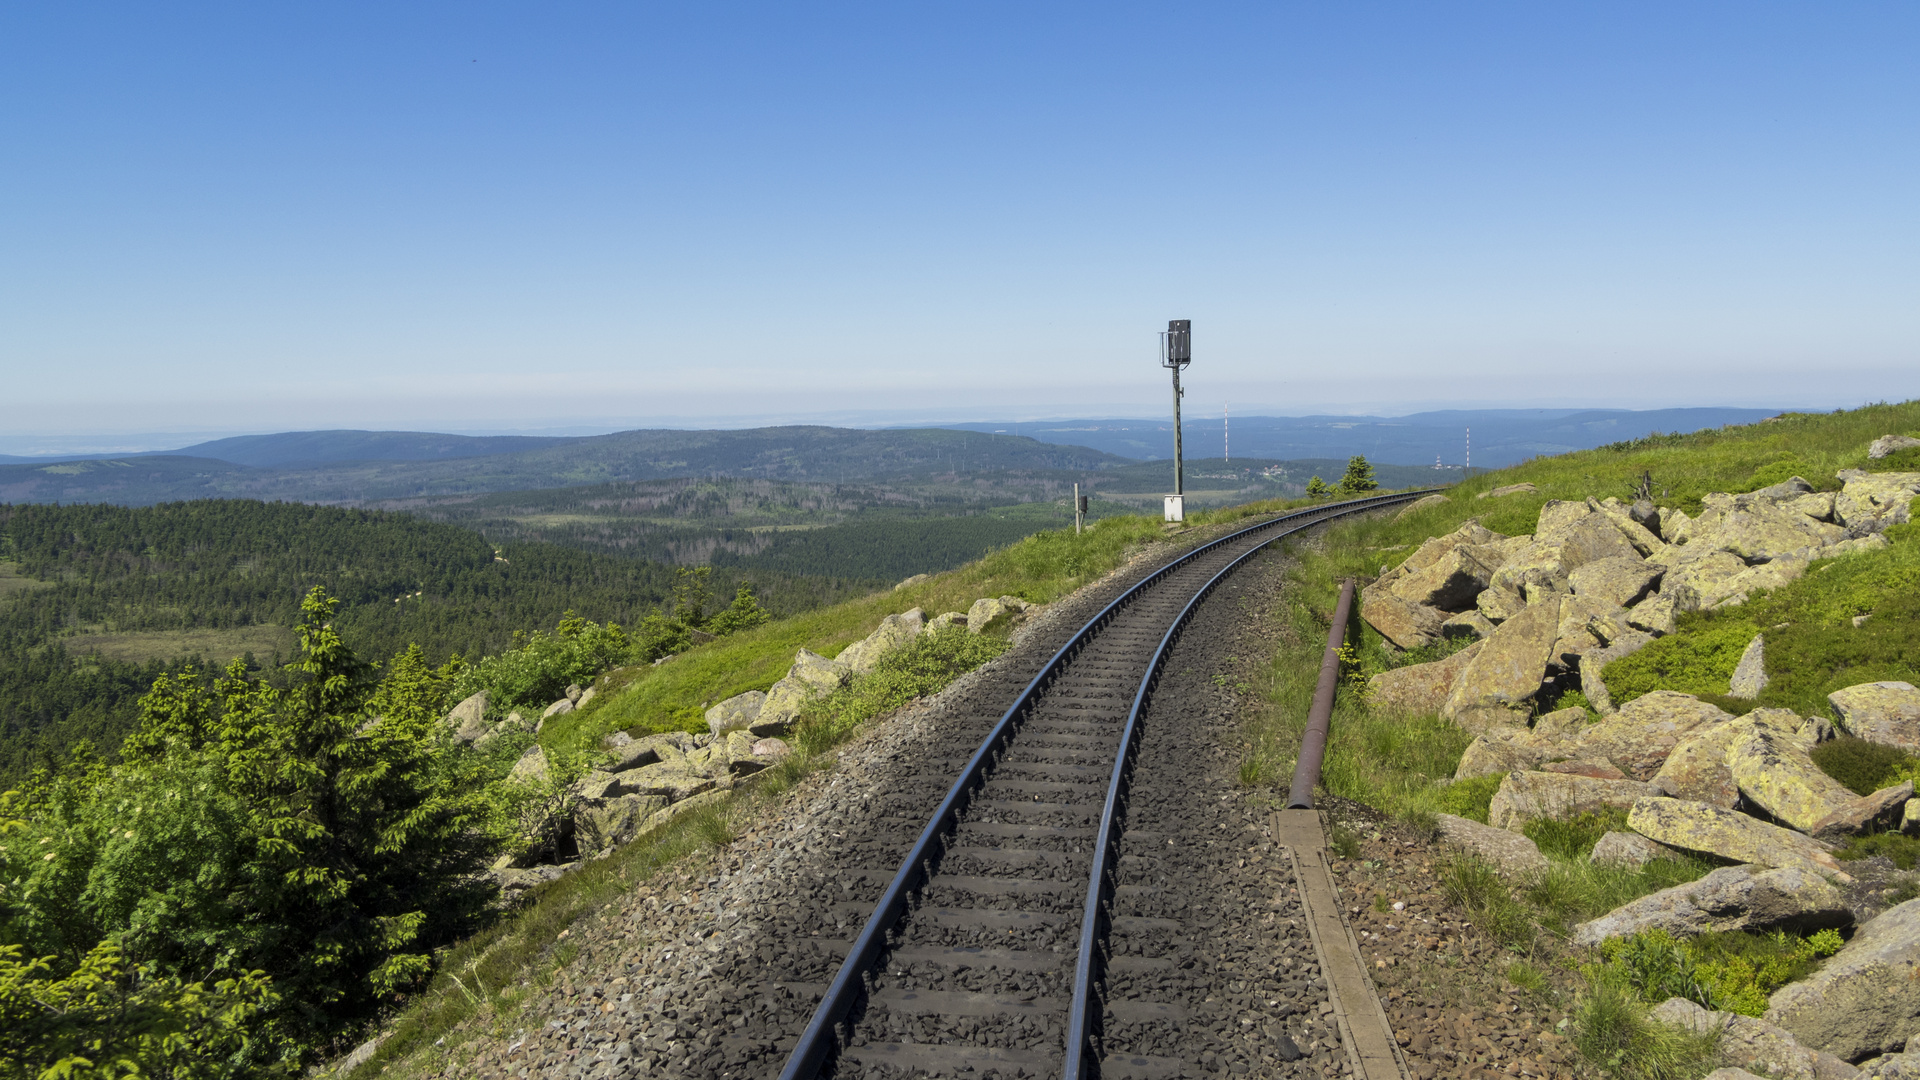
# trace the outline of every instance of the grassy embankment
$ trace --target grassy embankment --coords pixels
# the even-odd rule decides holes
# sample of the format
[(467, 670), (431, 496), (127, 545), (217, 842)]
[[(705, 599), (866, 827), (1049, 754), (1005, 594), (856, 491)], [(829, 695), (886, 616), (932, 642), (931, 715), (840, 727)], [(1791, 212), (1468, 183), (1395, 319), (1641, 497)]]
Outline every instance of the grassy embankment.
[[(1004, 642), (968, 643), (962, 634), (912, 650), (814, 706), (803, 717), (796, 756), (736, 793), (731, 802), (689, 814), (668, 828), (536, 890), (528, 904), (488, 930), (448, 951), (434, 980), (388, 1023), (389, 1038), (354, 1077), (431, 1073), (467, 1038), (506, 1035), (525, 1023), (524, 1005), (575, 953), (562, 934), (664, 868), (700, 857), (733, 841), (741, 823), (758, 815), (808, 773), (832, 765), (832, 746), (855, 733), (859, 724), (931, 691), (1004, 648)], [(1066, 529), (1036, 534), (966, 566), (915, 584), (784, 619), (694, 648), (658, 666), (624, 669), (600, 680), (601, 691), (587, 708), (547, 723), (538, 738), (550, 755), (562, 761), (594, 750), (603, 736), (615, 731), (705, 730), (703, 709), (736, 693), (766, 688), (785, 674), (800, 647), (830, 656), (869, 633), (885, 615), (920, 607), (929, 614), (966, 609), (977, 597), (1015, 595), (1039, 605), (1063, 598), (1146, 550), (1161, 549), (1167, 558), (1199, 536), (1211, 536), (1230, 523), (1292, 507), (1295, 503), (1267, 502), (1189, 514), (1190, 529), (1171, 535), (1149, 517), (1109, 517), (1079, 536)]]
[[(1920, 432), (1920, 402), (1828, 414), (1801, 414), (1751, 426), (1652, 438), (1522, 464), (1472, 479), (1449, 491), (1447, 500), (1397, 520), (1386, 516), (1337, 524), (1323, 540), (1300, 543), (1292, 615), (1266, 676), (1266, 710), (1249, 726), (1241, 779), (1250, 786), (1284, 785), (1291, 772), (1341, 578), (1365, 579), (1404, 559), (1427, 537), (1445, 534), (1469, 519), (1508, 535), (1531, 532), (1547, 499), (1628, 498), (1643, 475), (1650, 475), (1656, 503), (1696, 514), (1707, 492), (1743, 492), (1798, 474), (1822, 490), (1837, 490), (1839, 469), (1920, 470), (1913, 451), (1870, 463), (1866, 447), (1880, 434)], [(1920, 682), (1919, 525), (1890, 530), (1891, 548), (1815, 565), (1801, 581), (1723, 612), (1684, 614), (1675, 633), (1607, 670), (1617, 701), (1663, 687), (1706, 695), (1734, 712), (1775, 705), (1830, 716), (1829, 690), (1885, 677)], [(1427, 655), (1398, 653), (1356, 618), (1354, 663), (1338, 698), (1322, 778), (1325, 790), (1418, 824), (1443, 811), (1483, 820), (1500, 776), (1448, 783), (1471, 736), (1437, 716), (1403, 715), (1368, 707), (1363, 679), (1388, 667), (1440, 658), (1446, 645)], [(1535, 948), (1564, 937), (1572, 925), (1644, 894), (1699, 876), (1712, 867), (1697, 861), (1656, 860), (1643, 873), (1590, 866), (1585, 857), (1608, 828), (1624, 828), (1624, 814), (1529, 828), (1554, 867), (1542, 880), (1512, 890), (1483, 865), (1458, 861), (1447, 869), (1449, 889), (1492, 936), (1513, 948), (1515, 982), (1528, 982)], [(1621, 995), (1653, 991), (1623, 990), (1618, 957), (1594, 971), (1585, 1000), (1583, 1044), (1604, 1062), (1627, 1043), (1642, 1045), (1610, 1066), (1619, 1075), (1680, 1075), (1700, 1050), (1647, 1027)], [(1920, 770), (1910, 756), (1868, 753), (1845, 744), (1820, 755), (1822, 765), (1859, 787)], [(1768, 628), (1767, 670), (1773, 684), (1754, 702), (1721, 698), (1741, 651), (1761, 627)], [(1743, 961), (1762, 981), (1806, 971), (1805, 945), (1706, 943), (1701, 956), (1771, 950), (1771, 963)], [(1890, 853), (1912, 864), (1903, 837), (1858, 841), (1844, 854)], [(1479, 493), (1523, 481), (1539, 492), (1482, 500)], [(1752, 978), (1724, 997), (1752, 996)], [(1856, 629), (1852, 616), (1873, 615)]]

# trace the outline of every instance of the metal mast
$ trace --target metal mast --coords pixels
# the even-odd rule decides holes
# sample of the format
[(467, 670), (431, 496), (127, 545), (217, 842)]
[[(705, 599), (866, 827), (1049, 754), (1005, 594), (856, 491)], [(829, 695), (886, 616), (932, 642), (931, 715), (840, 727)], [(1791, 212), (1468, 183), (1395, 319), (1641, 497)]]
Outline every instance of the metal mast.
[(1180, 384), (1180, 373), (1191, 363), (1190, 346), (1190, 320), (1169, 320), (1167, 331), (1161, 335), (1161, 365), (1171, 370), (1174, 414), (1174, 491), (1166, 505), (1166, 520), (1172, 522), (1183, 521), (1183, 446), (1181, 416), (1181, 400), (1184, 394)]

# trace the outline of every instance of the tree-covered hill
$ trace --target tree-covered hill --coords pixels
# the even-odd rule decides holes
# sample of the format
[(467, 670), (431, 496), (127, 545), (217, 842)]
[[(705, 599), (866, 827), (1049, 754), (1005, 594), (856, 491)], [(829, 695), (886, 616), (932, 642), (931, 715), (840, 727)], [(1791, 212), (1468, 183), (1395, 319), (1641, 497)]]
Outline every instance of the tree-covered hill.
[[(435, 664), (456, 652), (474, 659), (510, 646), (514, 632), (552, 625), (569, 609), (591, 619), (632, 625), (660, 608), (671, 592), (675, 569), (655, 562), (522, 541), (495, 545), (469, 529), (388, 512), (238, 500), (211, 500), (144, 507), (0, 505), (0, 565), (7, 587), (0, 590), (0, 786), (82, 737), (108, 749), (118, 745), (132, 719), (132, 701), (193, 642), (207, 640), (207, 632), (290, 628), (306, 591), (319, 585), (342, 601), (338, 624), (379, 657), (418, 642)], [(741, 580), (753, 580), (770, 610), (791, 613), (870, 588), (874, 584), (720, 568), (711, 587), (724, 597)], [(146, 655), (94, 655), (102, 636), (138, 639)], [(276, 658), (260, 654), (255, 658), (271, 672)], [(241, 634), (230, 640), (274, 640)], [(208, 655), (217, 666), (231, 655)]]
[(938, 429), (879, 431), (797, 426), (723, 431), (646, 430), (562, 440), (549, 445), (481, 456), (424, 460), (340, 461), (295, 468), (253, 468), (207, 458), (167, 455), (35, 465), (0, 465), (0, 498), (15, 502), (112, 502), (133, 505), (197, 498), (236, 497), (342, 503), (598, 484), (689, 476), (715, 476), (840, 483), (881, 478), (926, 477), (1024, 469), (1096, 471), (1128, 464), (1129, 460), (1081, 447), (1044, 444), (1030, 438)]

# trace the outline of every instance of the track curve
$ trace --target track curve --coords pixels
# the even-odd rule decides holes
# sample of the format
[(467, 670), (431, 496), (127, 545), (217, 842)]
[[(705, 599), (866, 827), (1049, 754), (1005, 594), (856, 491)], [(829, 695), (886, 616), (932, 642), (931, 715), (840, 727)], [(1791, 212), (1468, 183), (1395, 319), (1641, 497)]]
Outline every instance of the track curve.
[[(1133, 987), (1182, 984), (1169, 976), (1185, 947), (1180, 920), (1155, 911), (1156, 885), (1128, 883), (1164, 860), (1148, 853), (1161, 834), (1129, 827), (1126, 819), (1143, 712), (1181, 631), (1204, 598), (1245, 562), (1276, 540), (1335, 519), (1417, 498), (1425, 491), (1347, 501), (1276, 517), (1197, 548), (1157, 570), (1109, 603), (1043, 665), (966, 762), (861, 926), (780, 1073), (782, 1080), (812, 1080), (817, 1076), (976, 1075), (1175, 1077), (1213, 1071), (1204, 1048), (1189, 1056), (1160, 1034), (1183, 1027), (1185, 1006), (1139, 994)], [(1154, 814), (1181, 813), (1160, 791)], [(1128, 988), (1122, 996), (1104, 992), (1111, 980)]]

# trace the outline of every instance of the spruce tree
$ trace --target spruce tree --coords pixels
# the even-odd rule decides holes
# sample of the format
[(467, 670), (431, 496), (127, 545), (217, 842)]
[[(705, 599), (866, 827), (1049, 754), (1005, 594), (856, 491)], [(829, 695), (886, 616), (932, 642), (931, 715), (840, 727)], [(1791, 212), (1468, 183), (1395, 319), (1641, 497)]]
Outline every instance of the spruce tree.
[(1351, 494), (1375, 490), (1380, 486), (1374, 477), (1374, 468), (1363, 455), (1350, 456), (1346, 470), (1339, 484), (1339, 489), (1342, 493)]

